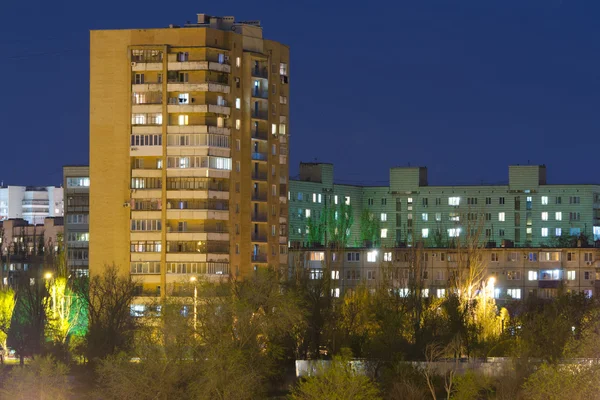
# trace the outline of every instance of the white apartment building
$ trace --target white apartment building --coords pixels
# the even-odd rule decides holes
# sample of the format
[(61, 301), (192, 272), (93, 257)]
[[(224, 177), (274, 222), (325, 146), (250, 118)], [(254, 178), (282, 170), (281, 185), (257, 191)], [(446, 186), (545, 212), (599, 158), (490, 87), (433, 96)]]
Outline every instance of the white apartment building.
[(63, 188), (51, 186), (43, 187), (21, 186), (9, 186), (0, 188), (0, 221), (10, 219), (21, 218), (31, 224), (43, 224), (46, 217), (58, 217), (63, 216), (64, 211), (63, 196)]

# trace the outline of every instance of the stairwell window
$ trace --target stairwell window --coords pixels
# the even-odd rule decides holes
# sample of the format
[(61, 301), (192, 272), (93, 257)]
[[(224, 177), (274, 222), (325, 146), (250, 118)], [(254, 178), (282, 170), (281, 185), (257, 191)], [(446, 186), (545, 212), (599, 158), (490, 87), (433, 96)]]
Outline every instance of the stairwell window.
[(241, 109), (241, 100), (240, 98), (236, 98), (235, 103), (236, 110), (237, 109)]

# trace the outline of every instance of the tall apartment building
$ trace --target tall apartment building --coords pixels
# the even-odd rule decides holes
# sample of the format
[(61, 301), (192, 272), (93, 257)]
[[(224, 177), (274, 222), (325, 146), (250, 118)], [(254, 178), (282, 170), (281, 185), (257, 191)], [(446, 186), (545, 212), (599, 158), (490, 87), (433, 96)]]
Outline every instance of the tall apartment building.
[(7, 186), (0, 189), (0, 220), (13, 219), (21, 218), (31, 224), (44, 224), (44, 220), (48, 217), (58, 217), (63, 216), (63, 188), (51, 186), (45, 187), (21, 186)]
[(233, 17), (213, 17), (199, 13), (197, 23), (158, 29), (112, 30), (92, 31), (90, 41), (90, 178), (94, 185), (90, 189), (90, 274), (97, 274), (107, 265), (113, 264), (142, 280), (146, 292), (166, 294), (179, 282), (188, 280), (191, 275), (221, 276), (230, 274), (243, 277), (256, 268), (287, 266), (287, 206), (289, 95), (289, 47), (263, 38), (259, 21), (236, 22)]
[(63, 166), (63, 183), (65, 199), (64, 228), (64, 232), (66, 252), (66, 260), (67, 266), (71, 272), (77, 275), (88, 275), (89, 247), (89, 191), (90, 187), (89, 170), (89, 166)]
[(290, 244), (294, 246), (306, 244), (308, 235), (308, 218), (319, 218), (326, 208), (336, 208), (343, 201), (352, 206), (354, 221), (351, 227), (349, 246), (361, 247), (361, 216), (366, 209), (378, 221), (380, 244), (385, 247), (406, 246), (421, 240), (427, 247), (443, 247), (455, 237), (465, 235), (467, 228), (475, 226), (482, 231), (483, 239), (488, 247), (537, 247), (541, 246), (564, 247), (567, 239), (584, 235), (588, 242), (579, 245), (590, 245), (600, 240), (600, 185), (584, 184), (579, 185), (546, 183), (546, 166), (509, 166), (509, 183), (505, 185), (429, 186), (426, 168), (391, 168), (389, 186), (361, 186), (333, 184), (333, 165), (307, 163), (300, 166), (299, 180), (290, 180), (289, 206), (290, 222)]

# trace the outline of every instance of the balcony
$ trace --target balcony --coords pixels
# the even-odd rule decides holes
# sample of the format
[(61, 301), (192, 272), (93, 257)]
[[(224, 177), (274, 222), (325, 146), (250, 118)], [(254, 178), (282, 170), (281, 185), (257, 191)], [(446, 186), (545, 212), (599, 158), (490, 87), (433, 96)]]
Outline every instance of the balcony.
[(265, 193), (253, 193), (252, 196), (252, 201), (267, 201), (267, 194)]
[(136, 72), (153, 71), (162, 71), (163, 69), (163, 65), (162, 61), (151, 61), (147, 60), (149, 61), (132, 61), (131, 63), (132, 71)]
[(253, 233), (251, 237), (252, 242), (267, 242), (267, 236), (265, 235), (257, 234)]
[(251, 115), (252, 118), (257, 119), (268, 120), (268, 111), (266, 110), (252, 110)]
[(252, 257), (252, 262), (265, 263), (267, 262), (267, 255), (265, 254), (253, 254)]
[(269, 94), (268, 90), (257, 90), (253, 89), (252, 92), (252, 97), (255, 98), (268, 99)]
[(168, 61), (168, 71), (186, 71), (203, 70), (207, 70), (227, 73), (231, 73), (231, 66), (227, 64), (202, 60), (184, 60), (180, 61)]
[(267, 161), (268, 156), (267, 153), (263, 152), (253, 152), (252, 155), (252, 160), (263, 161)]
[(221, 105), (207, 104), (183, 104), (173, 105), (169, 104), (166, 110), (170, 113), (213, 113), (217, 114), (230, 115), (230, 107), (225, 106)]
[(206, 133), (213, 134), (230, 135), (230, 128), (212, 126), (204, 125), (167, 125), (167, 134), (204, 134)]
[(261, 130), (257, 131), (252, 131), (252, 135), (251, 133), (252, 139), (261, 140), (268, 140), (268, 134), (266, 131), (262, 131)]
[(266, 78), (268, 78), (268, 69), (265, 65), (265, 67), (259, 67), (261, 66), (252, 68), (251, 73), (253, 77)]
[(268, 217), (266, 213), (252, 213), (252, 222), (267, 222)]
[(225, 82), (217, 82), (211, 81), (196, 83), (169, 81), (167, 87), (168, 92), (209, 92), (226, 93), (230, 93), (230, 86)]
[(138, 84), (134, 83), (132, 85), (132, 92), (160, 92), (162, 89), (162, 83), (160, 82), (144, 82), (146, 83), (142, 83)]
[(265, 181), (269, 178), (267, 178), (267, 173), (265, 172), (253, 172), (252, 175), (252, 179), (255, 180)]

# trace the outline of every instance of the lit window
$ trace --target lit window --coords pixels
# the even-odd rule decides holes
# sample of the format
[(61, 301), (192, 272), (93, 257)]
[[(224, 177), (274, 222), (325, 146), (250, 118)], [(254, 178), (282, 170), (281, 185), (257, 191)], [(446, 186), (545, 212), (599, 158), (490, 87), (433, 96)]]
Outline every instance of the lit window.
[(345, 198), (345, 203), (346, 205), (350, 205), (350, 198), (351, 197), (347, 196)]
[(375, 250), (367, 253), (367, 262), (376, 262), (377, 260), (377, 251)]
[(445, 297), (445, 289), (437, 289), (436, 292), (436, 296), (437, 298), (441, 298)]
[(274, 136), (277, 132), (277, 126), (276, 124), (272, 124), (272, 133)]
[(331, 279), (334, 280), (339, 280), (339, 270), (332, 270), (331, 273)]
[(543, 205), (547, 205), (548, 203), (548, 196), (542, 196), (541, 199), (541, 204)]
[(189, 94), (187, 93), (182, 93), (178, 95), (178, 100), (179, 104), (189, 104)]
[(460, 202), (460, 197), (449, 197), (448, 201), (448, 205), (457, 206), (459, 206)]
[(428, 213), (422, 213), (422, 220), (424, 221), (428, 221)]
[(240, 57), (236, 57), (236, 67), (238, 67), (238, 69), (241, 65), (241, 59)]
[(285, 135), (286, 133), (286, 125), (284, 123), (280, 123), (279, 128), (279, 132), (281, 135)]
[(562, 235), (562, 228), (555, 228), (555, 236), (559, 237), (560, 236)]
[(459, 228), (452, 228), (448, 229), (448, 236), (451, 237), (458, 237), (460, 234), (461, 229)]
[(555, 212), (555, 218), (557, 221), (561, 221), (562, 219), (562, 212), (558, 211), (559, 212)]
[(236, 119), (235, 124), (236, 129), (239, 130), (241, 129), (241, 121), (240, 119)]
[(387, 220), (387, 214), (385, 213), (381, 213), (381, 214), (380, 218), (382, 222), (388, 221)]
[(336, 204), (337, 206), (338, 202), (338, 195), (334, 195), (334, 204)]
[(317, 201), (317, 197), (316, 193), (313, 193), (313, 203), (316, 203)]
[(188, 120), (188, 115), (179, 115), (178, 118), (178, 125), (188, 125), (189, 119)]
[(548, 237), (548, 228), (541, 228), (541, 236), (544, 237)]
[(318, 203), (322, 203), (322, 194), (318, 194)]
[(501, 222), (505, 222), (505, 212), (499, 212), (498, 216), (498, 220)]
[(388, 229), (384, 229), (386, 228), (382, 229), (381, 230), (381, 238), (387, 238), (387, 235)]
[(422, 289), (422, 297), (426, 298), (429, 297), (429, 288), (426, 288)]
[(541, 215), (541, 220), (543, 221), (547, 221), (548, 219), (548, 212), (542, 212)]
[(311, 216), (311, 211), (310, 209), (306, 209), (305, 212), (305, 214), (306, 218), (310, 218)]
[(240, 98), (236, 98), (235, 104), (236, 108), (237, 109), (241, 109), (241, 100)]
[(435, 216), (435, 220), (439, 222), (439, 220), (440, 222), (442, 218), (442, 214), (440, 213), (436, 213)]
[(521, 299), (521, 289), (507, 289), (507, 295), (513, 298), (514, 299)]
[(390, 252), (384, 252), (384, 261), (388, 261), (388, 262), (392, 261), (392, 253)]
[(528, 271), (528, 280), (530, 281), (534, 281), (538, 280), (538, 272), (536, 271)]
[(422, 238), (428, 238), (429, 233), (429, 229), (427, 228), (423, 228), (422, 231)]
[(567, 274), (567, 279), (570, 280), (575, 280), (576, 278), (576, 271), (571, 270), (573, 271), (568, 271)]
[(331, 289), (331, 293), (332, 297), (334, 297), (338, 298), (340, 295), (340, 289), (338, 288), (334, 288), (336, 289)]

